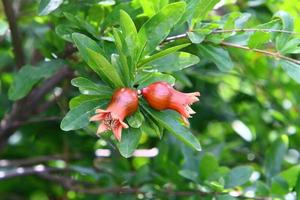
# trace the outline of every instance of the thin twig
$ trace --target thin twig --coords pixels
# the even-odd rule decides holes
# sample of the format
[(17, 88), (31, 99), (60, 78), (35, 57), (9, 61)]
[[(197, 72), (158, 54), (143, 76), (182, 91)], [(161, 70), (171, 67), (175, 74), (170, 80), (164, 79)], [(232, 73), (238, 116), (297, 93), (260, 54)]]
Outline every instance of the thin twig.
[(222, 42), (219, 44), (223, 46), (237, 48), (249, 51), (251, 51), (259, 53), (272, 57), (289, 61), (296, 64), (300, 65), (300, 61), (298, 60), (292, 59), (292, 58), (281, 55), (279, 52), (272, 52), (264, 50), (253, 48), (251, 48), (244, 46), (232, 43), (226, 42)]
[[(61, 185), (65, 189), (74, 191), (80, 193), (90, 194), (94, 195), (105, 194), (147, 194), (139, 188), (116, 186), (114, 187), (100, 188), (96, 183), (75, 180), (71, 177), (60, 174), (61, 175), (53, 174), (59, 172), (70, 172), (74, 170), (67, 168), (54, 168), (48, 167), (41, 165), (37, 165), (32, 167), (20, 167), (9, 171), (1, 175), (0, 180), (4, 180), (17, 177), (24, 176), (33, 175), (37, 175), (42, 178), (47, 180)], [(198, 190), (186, 190), (182, 191), (174, 190), (170, 188), (166, 188), (158, 191), (157, 192), (167, 196), (192, 196), (196, 195), (203, 196), (207, 196), (211, 195), (214, 196), (223, 195), (229, 193), (219, 192), (205, 192)], [(251, 199), (258, 200), (269, 200), (272, 198), (266, 197), (251, 197)], [(248, 199), (250, 198), (245, 196), (241, 195), (236, 196), (236, 198), (243, 199)]]
[(211, 32), (215, 34), (221, 33), (240, 32), (257, 32), (255, 31), (260, 32), (258, 31), (264, 32), (268, 32), (272, 33), (270, 32), (284, 33), (296, 35), (300, 35), (300, 33), (298, 32), (289, 31), (285, 30), (271, 29), (261, 29), (249, 28), (246, 28), (242, 29), (231, 29), (215, 30)]
[[(280, 54), (279, 52), (272, 52), (264, 50), (253, 48), (249, 48), (249, 47), (236, 44), (227, 42), (221, 42), (220, 45), (230, 47), (237, 48), (249, 51), (251, 51), (267, 55), (268, 56), (272, 57), (289, 61), (296, 64), (300, 65), (300, 61)], [(173, 41), (178, 39), (182, 39), (187, 37), (187, 33), (186, 33), (175, 36), (172, 36), (165, 39), (164, 42), (168, 42)]]
[(46, 167), (42, 165), (36, 165), (38, 166), (28, 167), (19, 167), (15, 169), (4, 172), (1, 171), (0, 181), (8, 179), (22, 176), (35, 175), (46, 173), (54, 172), (58, 172), (69, 171), (69, 169), (65, 168), (56, 168)]
[(9, 27), (11, 32), (12, 42), (15, 58), (16, 64), (18, 68), (25, 64), (25, 58), (22, 46), (22, 40), (18, 29), (17, 22), (14, 11), (12, 5), (13, 0), (2, 0), (3, 5), (6, 17), (9, 24)]
[[(27, 166), (32, 165), (45, 163), (50, 161), (59, 160), (65, 160), (65, 157), (66, 156), (57, 154), (58, 155), (41, 156), (26, 158), (10, 160), (5, 159), (1, 159), (0, 162), (0, 167), (12, 167)], [(82, 157), (78, 154), (74, 154), (71, 158), (73, 161), (73, 159), (76, 160), (81, 158)]]

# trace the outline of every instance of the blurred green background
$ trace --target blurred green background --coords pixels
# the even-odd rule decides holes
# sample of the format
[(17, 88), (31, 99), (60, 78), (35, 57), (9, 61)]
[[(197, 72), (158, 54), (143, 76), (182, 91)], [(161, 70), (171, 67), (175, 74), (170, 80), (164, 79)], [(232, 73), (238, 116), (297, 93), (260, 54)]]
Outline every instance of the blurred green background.
[[(234, 67), (230, 72), (222, 72), (201, 53), (199, 49), (192, 45), (184, 50), (200, 57), (200, 63), (175, 74), (177, 81), (175, 86), (184, 92), (201, 91), (200, 102), (192, 106), (196, 113), (190, 121), (192, 131), (202, 145), (202, 152), (196, 152), (187, 147), (166, 131), (160, 141), (153, 133), (144, 131), (138, 149), (149, 150), (127, 159), (122, 157), (116, 148), (109, 133), (100, 138), (95, 136), (95, 123), (82, 130), (67, 132), (60, 131), (60, 121), (68, 110), (68, 101), (79, 92), (70, 85), (70, 78), (66, 78), (45, 96), (45, 102), (53, 102), (42, 112), (33, 113), (19, 129), (6, 140), (8, 144), (1, 146), (0, 157), (0, 200), (25, 199), (35, 200), (66, 199), (212, 199), (222, 200), (241, 199), (285, 199), (289, 200), (300, 199), (300, 177), (299, 152), (300, 142), (299, 105), (300, 97), (299, 84), (290, 78), (276, 63), (276, 59), (260, 54), (233, 48), (228, 48)], [(37, 60), (51, 58), (55, 55), (63, 55), (70, 45), (68, 41), (69, 31), (78, 30), (85, 33), (92, 27), (97, 31), (103, 31), (104, 36), (117, 22), (119, 9), (123, 9), (130, 14), (138, 28), (151, 16), (155, 14), (168, 0), (151, 2), (146, 0), (123, 1), (119, 0), (64, 0), (58, 9), (46, 16), (38, 15), (41, 10), (39, 1), (31, 0), (14, 0), (9, 1), (14, 9), (24, 49), (26, 62), (35, 64)], [(247, 22), (246, 27), (253, 27), (270, 21), (274, 13), (280, 10), (288, 12), (294, 19), (295, 32), (300, 32), (300, 0), (224, 0), (208, 15), (207, 20), (220, 20), (222, 16), (232, 12), (250, 13), (251, 17)], [(9, 100), (7, 95), (17, 68), (15, 63), (10, 32), (2, 4), (0, 5), (0, 119), (11, 111), (14, 102)], [(83, 74), (91, 78), (97, 79), (85, 66), (77, 55), (65, 59), (69, 66), (76, 71), (74, 75)], [(73, 24), (63, 15), (64, 11), (82, 19), (85, 23)], [(108, 55), (116, 51), (113, 42), (104, 40), (105, 51)], [(183, 28), (173, 30), (172, 35), (183, 33)], [(300, 59), (296, 53), (293, 58)]]

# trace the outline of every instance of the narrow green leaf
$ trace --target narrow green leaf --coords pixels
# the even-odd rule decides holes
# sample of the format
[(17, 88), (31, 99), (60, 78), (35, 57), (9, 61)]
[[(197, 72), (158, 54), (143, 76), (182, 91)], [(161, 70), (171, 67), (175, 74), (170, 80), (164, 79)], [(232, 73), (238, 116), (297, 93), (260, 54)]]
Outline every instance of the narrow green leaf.
[(201, 151), (201, 146), (199, 142), (196, 137), (192, 134), (188, 128), (183, 125), (180, 121), (181, 120), (178, 114), (174, 111), (169, 110), (163, 111), (157, 111), (152, 109), (145, 105), (143, 105), (143, 107), (147, 113), (151, 116), (165, 128), (171, 133), (178, 139), (183, 142), (190, 147), (198, 151)]
[(139, 84), (138, 89), (140, 89), (149, 85), (152, 83), (159, 81), (163, 81), (167, 82), (171, 84), (175, 84), (175, 80), (176, 81), (174, 77), (168, 74), (164, 74), (159, 72), (149, 72), (150, 75), (145, 79), (139, 82), (136, 83)]
[(147, 65), (151, 66), (152, 69), (155, 69), (159, 71), (160, 72), (167, 72), (178, 71), (186, 68), (196, 64), (201, 60), (196, 56), (189, 53), (183, 52), (174, 52), (176, 53), (172, 53), (160, 58), (153, 61), (147, 64)]
[(216, 171), (217, 173), (218, 166), (219, 168), (218, 162), (214, 155), (210, 153), (206, 153), (202, 158), (200, 162), (199, 168), (200, 174), (200, 176), (202, 180), (206, 180), (209, 176), (212, 176)]
[(286, 170), (282, 171), (279, 175), (280, 176), (285, 179), (285, 180), (288, 184), (290, 189), (292, 189), (296, 186), (298, 175), (300, 175), (300, 164), (293, 166)]
[(300, 83), (300, 65), (298, 65), (294, 63), (288, 61), (282, 60), (281, 59), (280, 64), (281, 66), (289, 76), (293, 79), (298, 83)]
[(39, 63), (36, 67), (29, 65), (23, 66), (17, 73), (14, 78), (14, 79), (13, 83), (9, 89), (8, 95), (10, 100), (15, 100), (13, 101), (20, 99), (24, 97), (30, 92), (34, 85), (38, 83), (41, 79), (46, 78), (48, 78), (54, 74), (63, 64), (63, 62), (58, 60), (54, 60), (52, 61)]
[(167, 5), (169, 0), (150, 0), (152, 1), (146, 0), (139, 0), (140, 3), (143, 9), (144, 13), (144, 15), (145, 15), (149, 17), (151, 17), (158, 12), (159, 12), (160, 9)]
[(91, 67), (92, 66), (95, 71), (101, 71), (106, 78), (116, 87), (123, 87), (124, 85), (118, 73), (111, 63), (109, 63), (105, 57), (98, 53), (90, 49), (86, 49), (89, 57), (90, 57), (90, 59), (88, 63)]
[(98, 100), (99, 102), (100, 104), (100, 102), (103, 98), (100, 97), (96, 95), (81, 95), (77, 96), (73, 98), (69, 101), (69, 106), (70, 110), (74, 109), (76, 107), (85, 102), (91, 101), (95, 101)]
[(138, 66), (141, 67), (146, 64), (152, 61), (165, 56), (167, 55), (175, 52), (190, 45), (190, 43), (186, 43), (188, 44), (183, 44), (168, 48), (169, 49), (165, 49), (147, 58), (143, 59), (139, 62)]
[(273, 142), (271, 146), (267, 151), (266, 159), (265, 164), (266, 176), (268, 180), (269, 181), (270, 181), (272, 177), (280, 172), (284, 156), (287, 150), (288, 146), (288, 138), (286, 135), (282, 135), (274, 142)]
[(206, 34), (202, 34), (201, 32), (192, 31), (194, 32), (189, 32), (187, 33), (190, 40), (193, 44), (199, 44), (204, 41), (204, 40), (206, 36)]
[(220, 71), (224, 72), (228, 72), (229, 71), (233, 68), (233, 64), (229, 54), (226, 50), (220, 47), (215, 46), (206, 44), (207, 45), (197, 45), (198, 50), (199, 48), (199, 53), (204, 57), (213, 62), (216, 64)]
[[(291, 31), (293, 31), (294, 27), (294, 22), (292, 17), (287, 13), (283, 11), (277, 11), (279, 12), (275, 13), (273, 18), (276, 19), (280, 19), (282, 24), (282, 30)], [(279, 33), (277, 37), (276, 38), (276, 49), (281, 52), (281, 49), (284, 47), (291, 37), (291, 34), (287, 33)]]
[(120, 69), (122, 77), (122, 79), (126, 86), (129, 86), (131, 81), (130, 75), (133, 75), (134, 73), (135, 72), (131, 70), (134, 68), (128, 66), (133, 64), (130, 62), (133, 62), (132, 61), (128, 51), (127, 45), (125, 42), (125, 40), (121, 32), (116, 29), (113, 29), (113, 33), (115, 41), (116, 46), (118, 51), (120, 63), (121, 63)]
[(158, 125), (160, 124), (155, 123), (151, 117), (147, 115), (145, 116), (147, 116), (143, 123), (141, 127), (140, 127), (142, 132), (150, 136), (155, 137), (159, 137), (161, 140), (161, 138), (163, 134), (163, 128)]
[(49, 14), (58, 8), (63, 2), (63, 0), (41, 0), (39, 6), (39, 15), (47, 15)]
[(295, 187), (296, 196), (297, 200), (299, 200), (300, 198), (300, 174), (299, 172), (297, 179), (297, 181)]
[(72, 78), (71, 84), (76, 87), (78, 87), (80, 92), (85, 95), (98, 95), (99, 97), (110, 98), (112, 95), (113, 91), (110, 87), (103, 85), (94, 83), (88, 79), (82, 77), (78, 77), (73, 79)]
[(232, 169), (226, 177), (225, 175), (225, 187), (226, 189), (231, 188), (242, 185), (247, 182), (248, 182), (253, 171), (253, 170), (251, 167), (247, 166), (240, 166)]
[(129, 126), (130, 126), (134, 128), (139, 128), (141, 126), (144, 121), (144, 117), (142, 113), (141, 114), (140, 110), (137, 110), (134, 114), (128, 117), (127, 119)]
[(178, 2), (170, 4), (169, 4), (162, 9), (155, 15), (151, 18), (143, 25), (139, 31), (138, 35), (140, 43), (139, 47), (140, 53), (138, 54), (142, 55), (146, 55), (149, 54), (154, 51), (157, 46), (167, 37), (170, 31), (173, 27), (180, 19), (185, 9), (185, 3), (183, 2)]
[(290, 40), (289, 40), (282, 48), (280, 51), (283, 55), (291, 53), (292, 54), (299, 54), (300, 52), (300, 38), (294, 38)]
[(129, 54), (132, 59), (132, 60), (131, 64), (135, 65), (136, 60), (137, 48), (138, 39), (137, 32), (135, 25), (131, 18), (125, 11), (121, 10), (120, 13), (120, 23), (123, 36), (124, 35), (128, 50), (129, 50)]
[(288, 193), (289, 191), (289, 186), (286, 180), (280, 176), (276, 176), (272, 178), (271, 189), (271, 194), (276, 195), (284, 195)]
[(141, 133), (140, 129), (130, 128), (126, 129), (123, 129), (122, 133), (122, 137), (120, 142), (116, 144), (120, 152), (123, 157), (128, 158), (132, 156), (134, 152), (137, 147), (141, 137)]
[(194, 25), (195, 23), (204, 19), (207, 15), (220, 0), (189, 0), (187, 3), (187, 7), (185, 12), (181, 19), (179, 24), (183, 23), (184, 22), (193, 20)]
[(60, 126), (62, 130), (67, 131), (80, 129), (86, 127), (89, 123), (89, 119), (94, 113), (96, 108), (103, 106), (107, 103), (105, 102), (99, 102), (97, 98), (96, 100), (88, 101), (81, 104), (77, 106), (73, 109), (68, 112), (61, 122), (61, 124)]
[(254, 33), (250, 36), (248, 43), (248, 46), (251, 48), (258, 48), (262, 46), (264, 44), (268, 42), (269, 42), (270, 38), (270, 34), (266, 32), (263, 32), (259, 31)]
[[(82, 57), (85, 62), (90, 66), (92, 70), (96, 72), (102, 80), (109, 84), (111, 87), (115, 87), (115, 83), (110, 79), (102, 68), (103, 67), (99, 67), (99, 63), (91, 57), (92, 53), (94, 57), (96, 53), (101, 54), (103, 55), (103, 51), (101, 48), (95, 41), (84, 35), (79, 33), (72, 33), (72, 38)], [(98, 58), (98, 59), (103, 60), (103, 56), (100, 57), (102, 58)], [(94, 51), (94, 53), (88, 52), (90, 51)], [(105, 57), (104, 60), (106, 60)]]
[(196, 0), (198, 1), (195, 8), (193, 16), (193, 23), (196, 23), (204, 19), (207, 15), (220, 0)]
[(197, 178), (198, 176), (197, 172), (191, 170), (185, 169), (183, 170), (181, 170), (177, 173), (180, 173), (178, 174), (185, 178), (191, 180), (195, 182), (197, 182)]

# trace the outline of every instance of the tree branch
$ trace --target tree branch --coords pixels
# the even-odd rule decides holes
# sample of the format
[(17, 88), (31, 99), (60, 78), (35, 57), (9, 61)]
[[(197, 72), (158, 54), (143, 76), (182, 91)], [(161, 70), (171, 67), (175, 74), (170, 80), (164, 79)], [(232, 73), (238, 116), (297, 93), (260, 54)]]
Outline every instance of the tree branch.
[(232, 43), (224, 42), (222, 42), (219, 44), (223, 46), (237, 48), (249, 51), (251, 51), (263, 54), (268, 56), (273, 57), (280, 59), (286, 60), (296, 64), (300, 65), (300, 61), (298, 60), (293, 59), (289, 57), (284, 56), (280, 54), (278, 53), (280, 52), (272, 52), (264, 50), (253, 48), (251, 48), (244, 46)]
[[(26, 158), (21, 159), (9, 160), (4, 159), (0, 160), (0, 167), (11, 167), (28, 166), (38, 164), (40, 164), (55, 160), (66, 160), (64, 155), (60, 155), (58, 154), (56, 155), (42, 156)], [(76, 155), (72, 155), (71, 159), (79, 159), (82, 157), (78, 154), (74, 154)]]
[(25, 64), (25, 58), (24, 53), (22, 47), (22, 42), (20, 34), (18, 29), (17, 22), (14, 11), (12, 5), (13, 1), (11, 0), (2, 0), (3, 5), (5, 14), (7, 18), (9, 25), (11, 33), (13, 49), (14, 50), (15, 60), (18, 69), (19, 68)]
[(239, 32), (267, 32), (272, 33), (270, 32), (283, 33), (295, 35), (300, 35), (300, 33), (296, 32), (283, 30), (273, 29), (260, 29), (250, 28), (247, 28), (243, 29), (231, 29), (215, 30), (211, 32), (214, 34), (224, 33)]
[[(222, 42), (219, 44), (223, 46), (237, 48), (249, 51), (251, 51), (259, 53), (272, 57), (284, 60), (300, 65), (300, 61), (286, 56), (282, 55), (278, 52), (273, 52), (259, 49), (253, 48), (249, 48), (249, 47), (236, 44), (227, 42)], [(182, 39), (187, 37), (187, 33), (186, 33), (178, 35), (169, 37), (168, 37), (163, 41), (166, 42), (170, 42), (178, 39)], [(280, 30), (272, 30), (273, 31), (287, 33), (292, 33), (292, 32)], [(248, 29), (249, 31), (260, 30), (266, 30), (270, 31), (271, 29)], [(231, 30), (218, 30), (221, 31), (233, 31)], [(245, 29), (241, 29), (239, 30), (243, 30)], [(210, 41), (206, 41), (204, 42), (208, 42)]]
[[(55, 172), (67, 172), (73, 170), (66, 168), (61, 169), (57, 168), (51, 168), (47, 167), (41, 168), (41, 164), (39, 169), (36, 165), (35, 167), (21, 168), (17, 168), (14, 172), (10, 172), (1, 177), (0, 176), (0, 180), (3, 180), (16, 177), (30, 175), (37, 175), (42, 178), (58, 184), (62, 186), (65, 190), (71, 190), (80, 193), (95, 195), (106, 194), (147, 194), (139, 188), (125, 187), (120, 187), (100, 188), (94, 183), (75, 180), (68, 176), (65, 176), (53, 174)], [(194, 195), (203, 196), (215, 196), (229, 194), (225, 192), (205, 192), (198, 190), (191, 190), (177, 191), (170, 188), (166, 188), (156, 192), (160, 193), (165, 196), (196, 196)], [(258, 200), (271, 200), (271, 197), (251, 197), (251, 199)], [(234, 197), (241, 199), (250, 199), (250, 197), (244, 196), (242, 194)]]
[(37, 106), (41, 101), (46, 93), (47, 93), (63, 80), (72, 77), (72, 71), (66, 66), (61, 68), (57, 73), (48, 79), (44, 81), (44, 82), (40, 87), (33, 89), (31, 93), (24, 99), (16, 102), (14, 104), (11, 112), (4, 117), (0, 124), (0, 150), (3, 149), (6, 144), (7, 140), (17, 129), (19, 127), (33, 114), (36, 113)]

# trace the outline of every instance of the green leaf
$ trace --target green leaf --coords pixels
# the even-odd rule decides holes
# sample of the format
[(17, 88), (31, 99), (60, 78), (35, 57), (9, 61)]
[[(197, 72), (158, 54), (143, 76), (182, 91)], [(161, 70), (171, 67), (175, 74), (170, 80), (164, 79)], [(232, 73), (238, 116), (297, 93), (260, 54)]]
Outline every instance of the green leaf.
[(95, 69), (95, 71), (101, 71), (106, 78), (116, 87), (123, 87), (124, 85), (117, 71), (112, 64), (108, 62), (108, 61), (105, 57), (98, 53), (90, 49), (86, 49), (91, 60), (87, 63)]
[(206, 36), (207, 35), (197, 31), (192, 31), (194, 32), (188, 32), (187, 34), (192, 43), (197, 44), (199, 44), (203, 42)]
[(283, 159), (288, 147), (288, 136), (284, 135), (282, 135), (274, 142), (273, 142), (271, 146), (267, 151), (265, 164), (266, 176), (269, 181), (272, 177), (280, 172)]
[(121, 29), (125, 39), (129, 53), (132, 59), (131, 64), (134, 65), (135, 65), (136, 60), (137, 48), (138, 39), (137, 32), (135, 25), (131, 18), (125, 11), (121, 10), (120, 13), (120, 23)]
[[(134, 73), (131, 62), (132, 62), (130, 55), (128, 54), (128, 50), (127, 45), (125, 42), (125, 40), (121, 32), (116, 29), (113, 29), (113, 33), (115, 41), (115, 44), (117, 48), (119, 56), (119, 59), (121, 64), (119, 68), (121, 72), (122, 78), (124, 83), (127, 83), (124, 85), (129, 86), (131, 82), (130, 78), (131, 79), (132, 78), (133, 80), (133, 77), (129, 75), (133, 75)], [(131, 65), (131, 67), (128, 66)]]
[(251, 48), (258, 48), (260, 47), (264, 44), (268, 42), (269, 42), (270, 38), (270, 34), (266, 32), (256, 31), (258, 32), (253, 33), (250, 37), (248, 42), (248, 46)]
[(62, 130), (67, 131), (80, 129), (86, 127), (89, 123), (89, 119), (94, 113), (96, 109), (96, 108), (104, 106), (107, 103), (105, 102), (99, 102), (99, 100), (97, 98), (96, 100), (88, 101), (81, 104), (77, 106), (73, 109), (68, 112), (61, 122), (60, 126)]
[(142, 132), (148, 135), (155, 137), (159, 137), (161, 139), (163, 132), (163, 128), (161, 127), (151, 119), (149, 115), (144, 121), (141, 127), (140, 127)]
[(86, 19), (82, 18), (81, 17), (77, 15), (75, 16), (70, 13), (68, 13), (64, 12), (65, 17), (69, 20), (68, 25), (68, 26), (72, 26), (76, 31), (72, 31), (75, 32), (80, 32), (84, 33), (86, 32), (90, 34), (95, 38), (101, 39), (100, 38), (98, 32), (92, 25), (88, 23)]
[(180, 122), (181, 120), (180, 116), (174, 111), (169, 110), (161, 111), (157, 111), (152, 109), (145, 105), (143, 105), (143, 107), (148, 114), (152, 117), (171, 133), (178, 139), (183, 142), (190, 147), (198, 151), (201, 151), (201, 146), (199, 142), (196, 137), (192, 134), (188, 128), (186, 127)]
[(39, 15), (47, 15), (57, 9), (63, 2), (63, 0), (41, 0), (41, 1), (39, 5)]
[(150, 0), (152, 1), (146, 0), (139, 0), (142, 7), (145, 15), (149, 17), (151, 17), (158, 12), (159, 12), (160, 9), (167, 5), (169, 0)]
[(242, 185), (247, 182), (248, 182), (253, 171), (253, 170), (251, 167), (247, 166), (240, 166), (233, 168), (225, 177), (225, 187), (226, 189), (231, 188)]
[(63, 39), (69, 42), (73, 42), (72, 37), (72, 33), (76, 31), (73, 26), (66, 24), (60, 24), (56, 26), (55, 30), (56, 34), (62, 38)]
[(196, 1), (195, 6), (195, 8), (190, 12), (194, 12), (192, 19), (193, 23), (194, 24), (204, 19), (207, 15), (220, 0), (193, 0)]
[(286, 180), (279, 176), (276, 176), (272, 178), (271, 189), (271, 194), (278, 195), (284, 195), (288, 193), (289, 191), (289, 186)]
[(210, 153), (206, 153), (202, 158), (200, 162), (199, 168), (201, 180), (205, 180), (216, 172), (218, 168), (219, 167), (218, 162), (214, 155)]
[(291, 53), (292, 54), (299, 54), (300, 52), (300, 38), (294, 38), (290, 40), (289, 40), (282, 48), (280, 51), (283, 55)]
[(207, 45), (197, 45), (199, 52), (202, 56), (215, 63), (219, 69), (219, 70), (223, 72), (227, 72), (231, 70), (233, 68), (233, 64), (229, 54), (226, 50), (220, 47), (215, 46), (206, 44)]
[(98, 100), (99, 102), (104, 98), (102, 98), (97, 95), (81, 95), (77, 96), (73, 98), (69, 101), (69, 107), (71, 110), (83, 103), (89, 101), (93, 101)]
[(150, 57), (143, 59), (140, 61), (138, 66), (141, 67), (146, 64), (154, 60), (158, 59), (167, 55), (175, 52), (190, 45), (190, 43), (186, 43), (188, 44), (183, 44), (168, 48), (169, 49), (165, 49), (155, 54), (150, 56)]
[(186, 68), (196, 64), (201, 60), (196, 56), (189, 53), (183, 52), (174, 52), (176, 53), (172, 53), (160, 58), (153, 61), (147, 64), (147, 65), (151, 66), (152, 69), (155, 69), (159, 71), (160, 72), (167, 72), (178, 71)]
[(147, 76), (144, 80), (137, 82), (139, 84), (138, 89), (140, 89), (149, 85), (152, 83), (159, 81), (163, 81), (167, 82), (171, 84), (175, 84), (175, 80), (176, 81), (174, 77), (168, 74), (164, 74), (159, 72), (150, 72), (145, 74), (149, 74), (149, 76)]
[(14, 78), (14, 82), (13, 83), (9, 89), (8, 95), (10, 100), (14, 100), (14, 101), (22, 98), (26, 96), (31, 90), (34, 85), (38, 83), (41, 79), (46, 78), (48, 78), (54, 74), (63, 64), (63, 62), (58, 60), (54, 60), (47, 62), (43, 62), (39, 64), (35, 67), (30, 65), (23, 66), (17, 73)]
[(105, 57), (101, 55), (103, 51), (100, 47), (95, 41), (84, 35), (79, 33), (73, 33), (72, 36), (73, 40), (85, 62), (90, 66), (92, 70), (96, 72), (102, 80), (109, 84), (112, 87), (119, 87), (123, 86), (123, 84), (115, 68), (107, 61)]
[(123, 157), (128, 158), (132, 156), (134, 152), (134, 151), (137, 147), (141, 137), (141, 133), (140, 129), (130, 128), (126, 129), (123, 129), (122, 133), (122, 137), (120, 142), (116, 144), (120, 152)]
[[(287, 13), (283, 11), (277, 11), (279, 12), (275, 13), (273, 18), (276, 19), (280, 19), (282, 23), (282, 30), (289, 31), (293, 31), (294, 27), (294, 22), (292, 17)], [(291, 34), (287, 33), (280, 33), (276, 38), (276, 49), (281, 52), (281, 49), (284, 47), (291, 37)]]
[(78, 87), (80, 92), (85, 95), (98, 95), (99, 97), (106, 98), (110, 98), (112, 95), (113, 91), (110, 87), (104, 86), (106, 85), (97, 84), (93, 82), (88, 79), (82, 77), (79, 77), (72, 79), (71, 84), (76, 87)]
[(296, 185), (295, 186), (295, 190), (297, 198), (297, 200), (299, 200), (300, 198), (300, 174), (299, 172), (297, 179)]
[(180, 173), (178, 174), (185, 178), (191, 180), (195, 182), (197, 182), (197, 179), (198, 175), (195, 171), (184, 169), (185, 170), (181, 170), (177, 173)]
[(144, 117), (142, 113), (141, 114), (140, 110), (137, 110), (135, 113), (127, 118), (128, 123), (131, 127), (135, 128), (139, 128), (142, 124), (144, 121)]
[(300, 65), (293, 63), (289, 61), (281, 60), (279, 63), (281, 66), (289, 76), (293, 79), (298, 83), (300, 83)]
[(300, 175), (300, 166), (299, 164), (294, 166), (293, 166), (286, 170), (281, 172), (279, 175), (280, 177), (284, 178), (284, 180), (288, 183), (289, 187), (291, 190), (296, 186), (298, 175)]
[(155, 15), (151, 18), (143, 25), (139, 31), (138, 36), (140, 43), (139, 47), (140, 53), (138, 54), (142, 55), (146, 55), (149, 54), (154, 51), (157, 46), (167, 37), (170, 31), (173, 27), (180, 19), (185, 9), (185, 3), (183, 2), (177, 2), (175, 3), (169, 4), (162, 9)]

